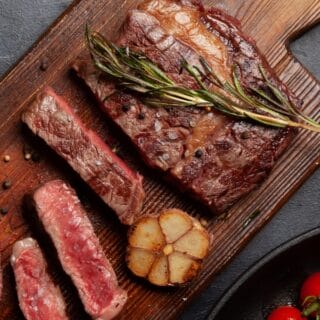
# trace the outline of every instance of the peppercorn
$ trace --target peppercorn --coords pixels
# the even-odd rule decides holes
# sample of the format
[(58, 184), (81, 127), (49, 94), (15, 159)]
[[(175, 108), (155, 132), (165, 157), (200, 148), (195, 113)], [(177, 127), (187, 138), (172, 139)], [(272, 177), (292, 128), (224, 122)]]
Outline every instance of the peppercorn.
[(130, 105), (126, 104), (122, 105), (122, 111), (124, 112), (128, 112), (130, 109)]
[(3, 186), (3, 190), (4, 188), (5, 190), (10, 188), (11, 186), (11, 181), (9, 180), (5, 180), (2, 185)]
[(33, 152), (32, 155), (32, 161), (37, 162), (41, 161), (40, 160), (40, 156), (39, 153), (35, 152)]
[(197, 151), (196, 149), (195, 156), (195, 157), (200, 158), (202, 157), (203, 153), (203, 151), (199, 149)]
[(145, 114), (143, 113), (139, 113), (138, 115), (138, 119), (141, 120), (145, 119)]
[(40, 63), (40, 66), (39, 67), (41, 71), (46, 71), (48, 69), (49, 63), (48, 59), (47, 58), (43, 58)]
[(0, 209), (0, 213), (3, 215), (7, 214), (9, 210), (7, 209), (9, 208), (3, 207), (1, 208)]
[(26, 153), (24, 156), (25, 160), (27, 160), (27, 161), (31, 159), (32, 155), (31, 153)]
[(242, 140), (243, 139), (247, 139), (251, 136), (250, 135), (248, 131), (243, 131), (245, 132), (242, 132), (240, 136)]

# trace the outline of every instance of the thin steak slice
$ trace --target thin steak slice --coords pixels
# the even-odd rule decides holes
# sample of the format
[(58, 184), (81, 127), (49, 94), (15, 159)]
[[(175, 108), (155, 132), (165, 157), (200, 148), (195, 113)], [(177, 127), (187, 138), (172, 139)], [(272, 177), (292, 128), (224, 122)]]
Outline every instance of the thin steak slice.
[(97, 134), (86, 128), (78, 117), (73, 111), (68, 104), (51, 89), (47, 87), (39, 94), (27, 110), (22, 114), (22, 121), (26, 123), (32, 131), (46, 141), (46, 143), (68, 162), (71, 167), (77, 172), (102, 199), (106, 203), (116, 212), (121, 222), (125, 224), (132, 224), (136, 216), (140, 211), (143, 203), (144, 195), (142, 184), (142, 177), (138, 174), (132, 171), (109, 147)]
[[(221, 213), (243, 196), (252, 190), (266, 178), (276, 161), (289, 144), (295, 131), (291, 129), (276, 129), (234, 119), (213, 111), (209, 112), (190, 107), (178, 108), (157, 108), (144, 105), (137, 96), (126, 91), (121, 91), (109, 80), (92, 66), (90, 59), (83, 57), (74, 62), (73, 67), (90, 88), (100, 102), (102, 110), (127, 134), (140, 151), (147, 164), (163, 171), (184, 190), (188, 191), (195, 197), (211, 208), (214, 213)], [(153, 0), (143, 3), (138, 9), (130, 12), (117, 42), (119, 46), (126, 46), (143, 53), (156, 63), (175, 81), (191, 88), (197, 87), (194, 81), (184, 70), (181, 74), (181, 63), (182, 57), (191, 64), (202, 68), (198, 57), (203, 56), (223, 81), (230, 79), (233, 65), (237, 64), (240, 69), (241, 83), (247, 88), (265, 89), (258, 67), (260, 63), (265, 68), (269, 78), (293, 103), (298, 103), (272, 71), (264, 58), (258, 50), (253, 40), (243, 34), (237, 20), (216, 9), (205, 10), (198, 1), (178, 0)]]
[(68, 319), (65, 311), (66, 307), (61, 293), (59, 288), (55, 286), (47, 272), (47, 265), (42, 253), (36, 241), (31, 238), (26, 238), (19, 241), (14, 244), (11, 259), (11, 263), (14, 273), (16, 282), (17, 292), (20, 307), (24, 315), (27, 320), (63, 320)]
[(34, 205), (38, 216), (43, 225), (53, 242), (56, 249), (62, 266), (65, 271), (71, 278), (77, 289), (85, 309), (88, 314), (94, 319), (101, 319), (106, 320), (111, 319), (117, 315), (121, 310), (127, 299), (127, 293), (119, 287), (115, 273), (110, 263), (106, 257), (90, 222), (76, 195), (75, 191), (61, 180), (55, 180), (47, 183), (34, 192), (33, 199)]

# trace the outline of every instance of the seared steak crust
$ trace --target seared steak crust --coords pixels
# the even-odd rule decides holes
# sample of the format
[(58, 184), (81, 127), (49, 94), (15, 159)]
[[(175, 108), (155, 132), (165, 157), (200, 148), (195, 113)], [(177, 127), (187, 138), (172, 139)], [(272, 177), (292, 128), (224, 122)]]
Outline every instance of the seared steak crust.
[(98, 135), (84, 127), (81, 121), (63, 99), (54, 93), (51, 88), (45, 88), (36, 98), (27, 110), (22, 114), (22, 119), (29, 127), (32, 131), (46, 141), (46, 143), (68, 162), (71, 167), (76, 171), (103, 200), (109, 206), (116, 212), (121, 222), (127, 224), (133, 223), (136, 215), (140, 212), (143, 203), (144, 195), (142, 184), (142, 177), (131, 170), (106, 144)]
[[(240, 198), (252, 190), (267, 177), (276, 160), (289, 144), (294, 134), (292, 129), (276, 129), (234, 119), (213, 111), (209, 112), (190, 107), (178, 108), (149, 107), (145, 105), (134, 94), (119, 90), (85, 59), (80, 59), (73, 65), (79, 76), (83, 78), (100, 102), (102, 110), (119, 125), (137, 147), (145, 160), (150, 166), (165, 171), (174, 181), (217, 213), (223, 212)], [(205, 10), (198, 2), (182, 0), (171, 1), (167, 0), (152, 0), (142, 4), (139, 9), (130, 12), (117, 43), (121, 46), (126, 46), (143, 53), (157, 64), (175, 81), (191, 88), (197, 87), (195, 82), (185, 71), (181, 72), (181, 59), (183, 58), (193, 65), (201, 66), (199, 62), (200, 55), (205, 58), (221, 79), (230, 80), (233, 65), (239, 65), (242, 84), (247, 88), (262, 88), (263, 84), (258, 65), (262, 65), (273, 83), (294, 103), (298, 103), (275, 75), (255, 45), (254, 41), (242, 33), (237, 20), (216, 9)]]

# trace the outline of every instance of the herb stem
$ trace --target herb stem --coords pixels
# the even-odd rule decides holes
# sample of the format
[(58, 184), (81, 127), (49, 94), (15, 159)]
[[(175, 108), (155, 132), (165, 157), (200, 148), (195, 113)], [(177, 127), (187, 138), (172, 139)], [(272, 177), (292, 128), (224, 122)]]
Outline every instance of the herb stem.
[[(283, 128), (288, 126), (304, 129), (320, 133), (320, 124), (302, 113), (281, 91), (272, 84), (262, 66), (258, 66), (265, 86), (268, 90), (252, 88), (245, 89), (242, 85), (234, 65), (231, 82), (223, 82), (214, 72), (208, 63), (201, 56), (199, 59), (204, 71), (195, 66), (191, 66), (183, 59), (182, 66), (198, 84), (199, 89), (191, 89), (177, 84), (171, 79), (155, 64), (144, 56), (127, 48), (121, 48), (106, 39), (100, 34), (96, 32), (91, 32), (87, 25), (86, 32), (86, 37), (88, 45), (94, 64), (99, 70), (115, 80), (122, 87), (139, 93), (147, 104), (154, 106), (181, 107), (193, 107), (214, 109), (226, 115), (254, 121), (264, 125)], [(212, 88), (208, 89), (202, 79), (206, 80), (213, 84)]]

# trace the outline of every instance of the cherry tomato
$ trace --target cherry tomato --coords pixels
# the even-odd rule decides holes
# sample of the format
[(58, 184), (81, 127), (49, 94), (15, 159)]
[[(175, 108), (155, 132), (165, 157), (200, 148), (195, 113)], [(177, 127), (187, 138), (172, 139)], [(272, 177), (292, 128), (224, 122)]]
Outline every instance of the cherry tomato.
[(272, 313), (268, 316), (267, 320), (306, 320), (306, 318), (303, 318), (299, 309), (296, 308), (291, 306), (281, 306), (272, 311)]
[(303, 303), (306, 297), (312, 296), (316, 297), (320, 297), (320, 272), (316, 272), (316, 273), (311, 274), (304, 282), (301, 289), (300, 294), (301, 303)]
[(320, 317), (320, 272), (317, 272), (312, 274), (304, 281), (300, 293), (300, 298), (301, 304), (303, 308), (303, 312), (307, 315), (312, 317), (316, 317), (318, 312), (318, 317)]

